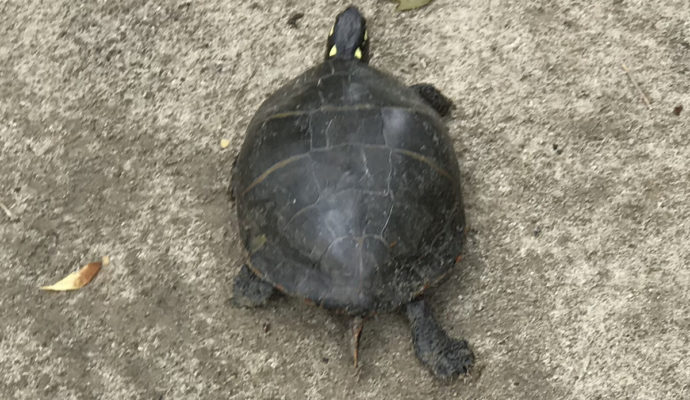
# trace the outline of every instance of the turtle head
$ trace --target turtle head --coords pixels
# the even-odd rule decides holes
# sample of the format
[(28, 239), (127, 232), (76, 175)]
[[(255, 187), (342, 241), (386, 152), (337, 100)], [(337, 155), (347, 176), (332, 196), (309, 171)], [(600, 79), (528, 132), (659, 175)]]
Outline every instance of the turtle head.
[(366, 21), (355, 6), (350, 6), (337, 16), (327, 40), (326, 59), (359, 60), (368, 64), (369, 54), (368, 38), (366, 26)]

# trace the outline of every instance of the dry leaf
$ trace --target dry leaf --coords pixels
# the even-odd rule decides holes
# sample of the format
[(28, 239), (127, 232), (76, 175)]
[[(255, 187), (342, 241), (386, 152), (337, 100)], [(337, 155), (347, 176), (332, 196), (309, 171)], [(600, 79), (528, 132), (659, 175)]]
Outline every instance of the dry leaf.
[(101, 262), (92, 262), (83, 267), (78, 271), (70, 274), (66, 277), (54, 284), (49, 286), (44, 286), (40, 288), (41, 290), (56, 291), (64, 291), (75, 290), (83, 287), (91, 281), (99, 271), (103, 265), (107, 265), (109, 262), (109, 257), (105, 256)]
[(221, 148), (223, 149), (227, 148), (230, 144), (230, 141), (227, 139), (221, 139), (220, 144)]
[(426, 5), (432, 1), (433, 0), (399, 0), (399, 4), (397, 8), (397, 11), (405, 11), (414, 9), (422, 7)]

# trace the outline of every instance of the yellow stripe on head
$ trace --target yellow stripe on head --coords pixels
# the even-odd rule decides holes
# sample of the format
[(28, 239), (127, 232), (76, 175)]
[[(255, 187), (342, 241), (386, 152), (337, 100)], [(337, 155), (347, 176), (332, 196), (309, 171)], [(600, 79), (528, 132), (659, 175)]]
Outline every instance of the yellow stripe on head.
[(368, 35), (367, 30), (365, 30), (363, 39), (364, 41), (368, 40)]
[(329, 35), (330, 36), (332, 36), (334, 32), (334, 29), (335, 25), (333, 25), (330, 30)]
[(354, 56), (355, 58), (360, 59), (362, 58), (362, 52), (360, 48), (357, 48), (355, 51)]
[(330, 49), (329, 56), (330, 57), (332, 57), (336, 55), (337, 53), (337, 49), (335, 45)]

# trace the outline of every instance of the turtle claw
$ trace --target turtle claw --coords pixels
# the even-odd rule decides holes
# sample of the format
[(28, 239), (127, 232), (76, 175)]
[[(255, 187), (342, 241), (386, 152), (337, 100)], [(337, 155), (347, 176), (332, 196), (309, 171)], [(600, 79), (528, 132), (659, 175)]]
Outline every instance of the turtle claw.
[(474, 356), (465, 340), (457, 340), (446, 337), (447, 341), (441, 346), (440, 351), (431, 358), (431, 360), (425, 363), (437, 377), (444, 379), (452, 378), (461, 375), (467, 374), (474, 361)]
[(407, 316), (410, 322), (414, 347), (417, 356), (422, 363), (429, 367), (436, 377), (444, 379), (452, 378), (461, 374), (467, 374), (474, 361), (474, 356), (465, 340), (459, 340), (450, 338), (437, 322), (423, 300), (412, 301), (407, 306)]

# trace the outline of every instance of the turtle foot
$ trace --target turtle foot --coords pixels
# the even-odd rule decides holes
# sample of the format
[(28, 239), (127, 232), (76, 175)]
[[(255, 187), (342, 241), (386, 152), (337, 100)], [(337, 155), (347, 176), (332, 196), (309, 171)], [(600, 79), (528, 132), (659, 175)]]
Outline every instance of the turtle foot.
[(417, 84), (410, 86), (433, 108), (434, 108), (441, 117), (448, 115), (453, 104), (451, 100), (443, 95), (437, 88), (430, 84), (423, 83), (421, 84)]
[(438, 324), (431, 312), (423, 300), (417, 300), (408, 304), (406, 311), (411, 326), (413, 342), (416, 354), (420, 361), (432, 370), (436, 377), (444, 379), (451, 378), (468, 372), (474, 361), (474, 356), (465, 340), (451, 339)]
[(265, 305), (275, 290), (272, 285), (262, 280), (245, 265), (243, 265), (235, 279), (233, 286), (233, 304), (237, 306), (246, 307), (255, 307)]

